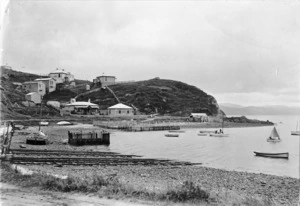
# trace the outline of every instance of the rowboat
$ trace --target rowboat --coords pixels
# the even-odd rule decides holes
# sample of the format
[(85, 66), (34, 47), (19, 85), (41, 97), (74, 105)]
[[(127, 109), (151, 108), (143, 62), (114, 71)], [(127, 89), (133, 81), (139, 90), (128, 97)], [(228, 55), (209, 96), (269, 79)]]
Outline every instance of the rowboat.
[(179, 137), (179, 134), (165, 134), (166, 137)]
[(277, 158), (283, 158), (287, 159), (289, 158), (289, 154), (288, 152), (284, 153), (267, 153), (255, 152), (254, 150), (255, 155), (258, 156), (264, 157)]
[(207, 136), (209, 134), (207, 133), (198, 133), (198, 136)]
[(277, 131), (275, 127), (274, 127), (272, 131), (271, 132), (271, 133), (267, 139), (268, 142), (280, 142), (281, 140)]
[(215, 133), (215, 131), (207, 130), (200, 130), (199, 133), (209, 134), (210, 133)]
[(170, 134), (171, 132), (176, 133), (185, 133), (185, 131), (181, 130), (169, 130)]
[(210, 133), (209, 136), (218, 137), (228, 137), (229, 135), (230, 134), (218, 133)]

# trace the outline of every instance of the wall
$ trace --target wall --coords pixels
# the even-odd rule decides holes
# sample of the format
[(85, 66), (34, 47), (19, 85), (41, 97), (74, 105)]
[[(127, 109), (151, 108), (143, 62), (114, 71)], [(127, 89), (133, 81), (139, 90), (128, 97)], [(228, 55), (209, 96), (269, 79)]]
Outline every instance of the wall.
[(133, 115), (133, 109), (108, 109), (108, 115), (118, 115), (122, 116), (126, 115), (124, 116), (129, 116)]
[(40, 94), (36, 93), (31, 93), (33, 94), (27, 94), (25, 95), (25, 99), (29, 101), (32, 101), (37, 104), (40, 104), (42, 99)]

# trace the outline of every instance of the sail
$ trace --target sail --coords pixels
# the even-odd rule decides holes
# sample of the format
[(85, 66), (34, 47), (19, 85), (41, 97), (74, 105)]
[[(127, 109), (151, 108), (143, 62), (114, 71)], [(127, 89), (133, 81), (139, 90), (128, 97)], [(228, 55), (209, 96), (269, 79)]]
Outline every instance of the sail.
[(269, 137), (269, 139), (280, 139), (279, 135), (275, 127), (274, 127)]

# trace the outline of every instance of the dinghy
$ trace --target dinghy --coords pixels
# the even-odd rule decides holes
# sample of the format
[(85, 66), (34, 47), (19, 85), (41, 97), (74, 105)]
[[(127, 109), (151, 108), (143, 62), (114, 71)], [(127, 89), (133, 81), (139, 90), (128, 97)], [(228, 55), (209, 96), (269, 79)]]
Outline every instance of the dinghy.
[(267, 139), (268, 142), (280, 142), (281, 140), (277, 131), (275, 127), (274, 127), (272, 131), (271, 132), (271, 133)]
[(297, 123), (296, 130), (295, 131), (291, 131), (291, 135), (300, 135), (300, 131), (298, 127), (298, 121)]
[(179, 137), (179, 134), (165, 134), (166, 137)]
[(269, 153), (255, 152), (254, 150), (255, 155), (258, 156), (264, 157), (277, 158), (283, 158), (287, 159), (289, 158), (289, 154), (288, 152), (282, 153)]

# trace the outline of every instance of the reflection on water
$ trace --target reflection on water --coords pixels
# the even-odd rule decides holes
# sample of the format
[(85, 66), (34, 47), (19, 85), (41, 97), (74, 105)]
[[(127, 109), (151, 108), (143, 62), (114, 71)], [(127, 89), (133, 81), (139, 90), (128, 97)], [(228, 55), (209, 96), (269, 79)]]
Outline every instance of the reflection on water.
[[(225, 133), (229, 133), (230, 137), (221, 137), (199, 136), (197, 135), (200, 129), (184, 129), (186, 133), (180, 133), (178, 138), (174, 137), (165, 137), (166, 131), (144, 132), (125, 132), (117, 131), (111, 134), (111, 144), (109, 147), (110, 151), (128, 154), (142, 155), (147, 158), (162, 158), (186, 161), (197, 163), (201, 163), (205, 166), (231, 170), (254, 172), (258, 172), (286, 176), (299, 177), (299, 136), (294, 136), (290, 135), (290, 131), (295, 129), (298, 117), (294, 116), (247, 116), (250, 118), (254, 118), (262, 120), (269, 120), (274, 122), (283, 123), (276, 125), (282, 141), (278, 143), (267, 142), (266, 139), (270, 133), (273, 127), (230, 128), (225, 128)], [(259, 157), (255, 156), (253, 151), (266, 152), (289, 152), (289, 159), (275, 159)]]

